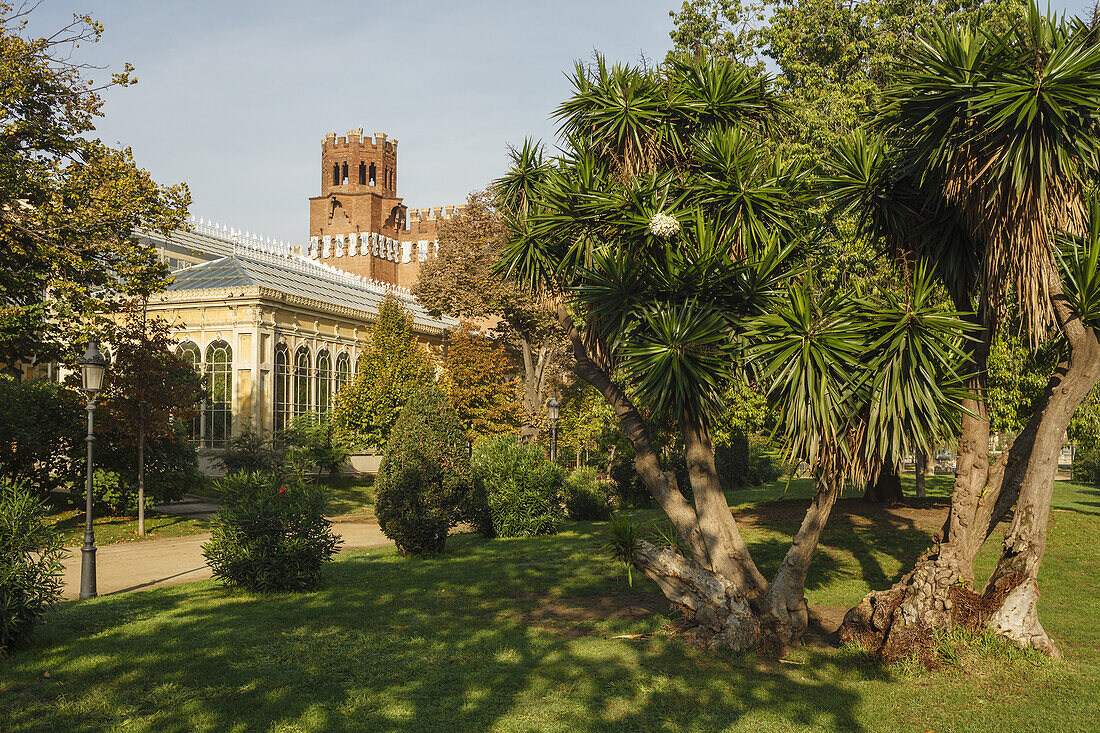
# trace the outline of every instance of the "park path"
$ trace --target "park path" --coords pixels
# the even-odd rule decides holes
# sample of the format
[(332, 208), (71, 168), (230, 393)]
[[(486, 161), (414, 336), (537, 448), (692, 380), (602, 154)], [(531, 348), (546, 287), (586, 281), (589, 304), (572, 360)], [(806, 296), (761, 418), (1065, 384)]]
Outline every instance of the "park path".
[[(211, 570), (202, 554), (201, 546), (210, 536), (209, 532), (187, 536), (148, 540), (99, 546), (96, 555), (98, 596), (178, 584), (211, 577)], [(333, 522), (333, 531), (344, 539), (340, 552), (367, 548), (392, 546), (393, 542), (383, 535), (376, 521), (338, 521)], [(75, 599), (79, 594), (81, 552), (79, 547), (70, 547), (65, 561), (63, 599)]]

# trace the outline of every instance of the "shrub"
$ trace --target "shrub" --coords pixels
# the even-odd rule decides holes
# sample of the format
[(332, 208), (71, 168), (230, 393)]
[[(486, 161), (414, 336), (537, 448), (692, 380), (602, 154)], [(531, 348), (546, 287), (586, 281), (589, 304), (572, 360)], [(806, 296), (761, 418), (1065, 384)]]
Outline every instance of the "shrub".
[(727, 490), (755, 486), (777, 480), (782, 473), (781, 465), (767, 449), (767, 445), (759, 440), (749, 439), (742, 435), (735, 434), (727, 445), (718, 446), (715, 451), (716, 470), (723, 489)]
[(561, 500), (562, 470), (550, 463), (542, 446), (518, 444), (514, 436), (501, 435), (480, 440), (474, 445), (472, 464), (474, 487), (471, 514), (472, 523), (484, 533), (491, 528), (492, 535), (503, 537), (530, 536), (555, 533), (564, 517)]
[(283, 481), (271, 474), (230, 474), (218, 483), (224, 506), (212, 519), (211, 539), (201, 548), (213, 570), (213, 575), (233, 585), (252, 591), (260, 592), (313, 590), (320, 585), (322, 567), (336, 551), (341, 541), (331, 530), (331, 523), (323, 516), (327, 500), (320, 488), (297, 481)]
[(22, 481), (27, 490), (46, 493), (69, 480), (78, 477), (84, 464), (82, 458), (85, 447), (85, 407), (83, 397), (76, 391), (45, 380), (16, 381), (6, 376), (0, 376), (0, 402), (5, 413), (0, 423), (0, 476)]
[(575, 470), (566, 477), (563, 487), (565, 510), (570, 519), (581, 521), (603, 521), (609, 519), (615, 503), (610, 481), (602, 481), (598, 479), (596, 469), (591, 467), (582, 467)]
[(449, 400), (438, 387), (428, 382), (414, 392), (402, 410), (390, 436), (375, 484), (375, 511), (382, 531), (394, 541), (401, 555), (431, 556), (443, 552), (448, 530), (461, 519), (463, 507), (469, 499), (470, 467), (467, 439), (460, 420)]
[(23, 483), (0, 478), (0, 657), (5, 657), (17, 646), (29, 638), (40, 619), (61, 596), (62, 549), (60, 536), (54, 529), (44, 523), (45, 509), (42, 503), (26, 489)]
[(283, 457), (280, 451), (276, 450), (258, 434), (246, 429), (229, 441), (227, 447), (217, 459), (227, 475), (239, 473), (280, 473), (283, 466)]
[(1084, 452), (1078, 454), (1072, 464), (1072, 478), (1075, 482), (1094, 485), (1100, 485), (1100, 449), (1094, 449)]
[[(137, 496), (136, 487), (128, 486), (116, 472), (101, 468), (96, 468), (93, 473), (93, 508), (96, 515), (122, 516), (135, 514), (137, 510)], [(85, 483), (74, 484), (70, 495), (70, 500), (75, 508), (82, 509), (86, 506)], [(150, 492), (145, 495), (145, 505), (148, 510), (156, 503)]]
[(330, 476), (339, 475), (353, 450), (352, 442), (337, 430), (335, 422), (329, 414), (305, 413), (294, 418), (284, 433), (286, 448), (285, 459), (299, 475), (314, 467), (319, 475), (324, 471)]
[(640, 508), (651, 506), (653, 502), (653, 498), (636, 472), (632, 454), (616, 458), (612, 466), (609, 474), (620, 504), (627, 507)]

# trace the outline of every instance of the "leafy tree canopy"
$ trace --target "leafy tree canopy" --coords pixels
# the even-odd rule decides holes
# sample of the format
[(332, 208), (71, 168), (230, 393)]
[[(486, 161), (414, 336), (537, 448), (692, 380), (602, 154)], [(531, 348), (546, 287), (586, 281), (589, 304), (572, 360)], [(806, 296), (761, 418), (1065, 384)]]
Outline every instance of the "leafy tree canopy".
[(22, 357), (59, 358), (86, 314), (114, 309), (113, 293), (126, 290), (128, 267), (148, 249), (131, 236), (138, 227), (168, 230), (178, 226), (185, 217), (190, 195), (185, 185), (162, 187), (135, 164), (130, 149), (114, 150), (93, 137), (95, 119), (102, 114), (102, 90), (114, 86), (126, 86), (135, 82), (130, 65), (100, 81), (89, 76), (95, 69), (73, 59), (77, 46), (98, 41), (104, 28), (89, 16), (75, 16), (71, 24), (44, 38), (25, 37), (27, 17), (35, 6), (0, 4), (0, 128), (0, 237), (5, 255), (0, 264), (0, 360), (10, 365)]
[(472, 441), (475, 437), (515, 432), (521, 422), (520, 409), (515, 397), (517, 387), (512, 377), (514, 366), (504, 346), (477, 332), (469, 322), (464, 322), (448, 334), (446, 350), (442, 361), (446, 391)]
[(434, 381), (434, 367), (424, 347), (415, 339), (412, 314), (405, 310), (395, 296), (390, 292), (380, 306), (377, 318), (372, 327), (370, 344), (359, 360), (359, 371), (354, 381), (336, 395), (334, 413), (337, 425), (342, 433), (358, 444), (377, 450), (384, 448), (390, 433), (409, 397), (424, 383)]

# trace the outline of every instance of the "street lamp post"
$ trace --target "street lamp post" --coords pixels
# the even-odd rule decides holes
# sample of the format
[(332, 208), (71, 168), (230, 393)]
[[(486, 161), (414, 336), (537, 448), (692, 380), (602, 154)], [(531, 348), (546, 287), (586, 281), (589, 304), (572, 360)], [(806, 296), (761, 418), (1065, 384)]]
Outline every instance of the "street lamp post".
[(95, 339), (92, 339), (85, 354), (79, 362), (82, 379), (82, 386), (87, 398), (87, 429), (86, 444), (87, 448), (86, 471), (86, 524), (82, 557), (80, 593), (80, 599), (88, 599), (97, 597), (96, 582), (96, 550), (94, 542), (93, 519), (93, 460), (95, 400), (103, 385), (103, 378), (107, 363)]
[(552, 397), (548, 404), (548, 413), (551, 429), (551, 435), (550, 458), (552, 463), (556, 463), (557, 455), (557, 426), (560, 414), (560, 406), (556, 397)]

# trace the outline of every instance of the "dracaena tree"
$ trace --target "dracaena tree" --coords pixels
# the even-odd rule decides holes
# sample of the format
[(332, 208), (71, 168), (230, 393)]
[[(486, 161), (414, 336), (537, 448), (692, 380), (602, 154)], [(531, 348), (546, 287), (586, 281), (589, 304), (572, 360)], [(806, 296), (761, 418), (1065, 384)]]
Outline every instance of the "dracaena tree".
[[(680, 59), (657, 69), (609, 65), (600, 60), (590, 69), (576, 67), (573, 95), (559, 108), (564, 154), (548, 162), (517, 151), (515, 168), (497, 184), (511, 227), (500, 269), (556, 303), (558, 320), (571, 341), (577, 375), (595, 387), (609, 403), (634, 450), (636, 471), (675, 527), (679, 546), (655, 546), (641, 539), (629, 548), (629, 559), (692, 615), (699, 640), (713, 647), (751, 648), (763, 644), (782, 649), (796, 641), (808, 623), (803, 582), (822, 528), (844, 482), (861, 476), (917, 439), (952, 400), (952, 377), (960, 324), (953, 314), (932, 315), (925, 299), (870, 304), (864, 299), (839, 297), (825, 303), (809, 277), (789, 283), (797, 211), (805, 191), (805, 172), (775, 153), (765, 134), (783, 107), (763, 76), (728, 62)], [(772, 399), (780, 405), (791, 454), (811, 457), (820, 490), (777, 575), (770, 582), (755, 563), (722, 493), (715, 470), (710, 424), (730, 380), (751, 361), (770, 378)], [(682, 435), (692, 499), (663, 464), (647, 429), (647, 416), (674, 423)], [(927, 411), (898, 422), (896, 413), (908, 398)]]
[[(1084, 192), (1098, 172), (1100, 104), (1100, 50), (1093, 31), (1081, 23), (1045, 16), (1031, 3), (1005, 31), (976, 25), (932, 27), (906, 59), (883, 113), (871, 122), (872, 129), (836, 146), (826, 179), (842, 209), (858, 214), (864, 231), (908, 260), (929, 262), (959, 310), (973, 311), (974, 338), (964, 345), (967, 358), (964, 374), (970, 394), (960, 415), (958, 468), (948, 517), (934, 544), (894, 588), (870, 594), (849, 615), (841, 632), (861, 639), (890, 658), (906, 654), (915, 637), (929, 638), (932, 627), (958, 624), (989, 626), (1024, 645), (1058, 654), (1036, 615), (1037, 575), (1044, 552), (1057, 455), (1075, 409), (1100, 378), (1100, 346), (1094, 326), (1098, 221), (1093, 209), (1091, 220)], [(1012, 312), (1034, 346), (1056, 338), (1059, 359), (1026, 424), (1010, 448), (991, 463), (988, 454), (990, 431), (987, 373), (991, 345)], [(982, 590), (974, 589), (974, 555), (1015, 505), (997, 569)], [(1067, 252), (1060, 258), (1055, 243), (1060, 237)]]

